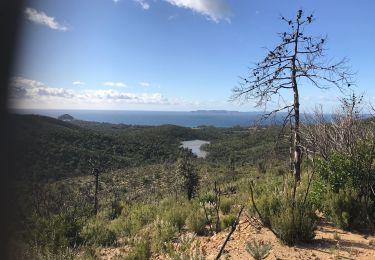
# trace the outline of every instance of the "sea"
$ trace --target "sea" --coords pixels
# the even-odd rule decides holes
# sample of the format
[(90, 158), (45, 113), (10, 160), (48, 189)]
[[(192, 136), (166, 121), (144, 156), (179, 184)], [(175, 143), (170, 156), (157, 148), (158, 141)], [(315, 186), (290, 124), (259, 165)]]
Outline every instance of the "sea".
[[(170, 124), (188, 127), (212, 126), (219, 127), (233, 127), (238, 126), (245, 127), (252, 126), (259, 123), (263, 113), (257, 112), (218, 111), (186, 111), (182, 112), (178, 111), (131, 111), (109, 110), (89, 110), (35, 109), (20, 109), (13, 111), (19, 114), (34, 114), (47, 116), (56, 118), (64, 114), (69, 114), (78, 120), (102, 122), (117, 124), (138, 125), (144, 125), (153, 126)], [(273, 124), (281, 121), (282, 115), (281, 114), (275, 118), (261, 122), (261, 124)]]

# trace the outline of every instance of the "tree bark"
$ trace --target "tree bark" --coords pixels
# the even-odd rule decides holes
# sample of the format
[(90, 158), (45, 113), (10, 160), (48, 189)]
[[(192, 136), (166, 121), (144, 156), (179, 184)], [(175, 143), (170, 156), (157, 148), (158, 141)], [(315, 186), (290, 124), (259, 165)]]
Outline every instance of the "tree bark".
[(99, 181), (99, 171), (97, 169), (93, 169), (93, 173), (95, 177), (95, 184), (94, 201), (94, 211), (95, 215), (97, 214), (98, 210), (98, 197)]
[(294, 145), (293, 143), (294, 153), (293, 172), (296, 184), (300, 182), (301, 170), (301, 149), (300, 142), (301, 144), (300, 129), (300, 115), (299, 106), (300, 108), (299, 100), (299, 96), (297, 80), (297, 67), (296, 62), (298, 51), (298, 47), (299, 33), (300, 23), (298, 18), (298, 23), (295, 35), (294, 55), (291, 61), (292, 69), (292, 87), (294, 94), (294, 100), (293, 104), (294, 112), (294, 125), (293, 129), (294, 135)]

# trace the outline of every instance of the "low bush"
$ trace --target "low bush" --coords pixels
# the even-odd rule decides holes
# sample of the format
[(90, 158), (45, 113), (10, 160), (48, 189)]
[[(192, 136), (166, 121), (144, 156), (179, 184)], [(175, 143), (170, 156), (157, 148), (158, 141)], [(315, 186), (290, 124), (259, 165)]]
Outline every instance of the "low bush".
[(97, 245), (106, 246), (113, 245), (116, 241), (116, 233), (108, 227), (109, 221), (105, 219), (101, 216), (99, 215), (88, 221), (86, 225), (83, 228), (81, 234), (82, 237), (88, 245)]
[[(325, 185), (325, 190), (324, 197), (320, 198), (323, 211), (332, 222), (337, 226), (345, 230), (353, 230), (372, 233), (375, 229), (374, 222), (375, 224), (375, 198), (373, 191), (375, 184), (375, 169), (374, 165), (375, 155), (373, 151), (373, 138), (353, 141), (353, 146), (350, 153), (342, 151), (333, 151), (327, 158), (318, 160), (316, 164), (316, 170), (321, 183)], [(313, 184), (313, 192), (320, 193), (319, 186)]]
[(222, 229), (224, 229), (228, 227), (233, 225), (236, 220), (236, 216), (232, 214), (228, 215), (223, 216), (221, 222), (222, 220)]
[(314, 177), (314, 181), (312, 183), (309, 195), (309, 201), (321, 212), (326, 212), (327, 203), (327, 198), (326, 198), (329, 192), (329, 189), (327, 183), (318, 175)]
[(156, 216), (156, 209), (155, 205), (151, 204), (138, 204), (136, 205), (129, 205), (125, 207), (122, 211), (121, 215), (111, 223), (112, 229), (118, 234), (125, 236), (133, 236), (137, 234), (144, 226), (153, 222)]
[(46, 250), (55, 253), (59, 251), (63, 248), (76, 246), (82, 244), (83, 240), (80, 234), (83, 224), (86, 219), (85, 213), (84, 211), (71, 210), (47, 217), (41, 217), (37, 215), (33, 215), (30, 228), (31, 230), (29, 240), (37, 245), (43, 246)]
[[(365, 201), (361, 198), (360, 198), (356, 192), (354, 192), (347, 188), (348, 189), (342, 189), (337, 192), (330, 192), (327, 197), (326, 203), (325, 212), (329, 219), (332, 220), (335, 225), (342, 229), (352, 231), (350, 230), (362, 231), (366, 232), (369, 227), (369, 223), (367, 217)], [(375, 222), (375, 211), (372, 202), (369, 202), (368, 211), (370, 221), (373, 223)]]
[(147, 239), (145, 240), (141, 240), (136, 242), (136, 243), (132, 248), (128, 256), (126, 258), (125, 256), (125, 260), (140, 260), (149, 259), (151, 256), (151, 249), (149, 241)]
[(261, 260), (267, 257), (269, 253), (269, 252), (272, 247), (270, 243), (259, 242), (259, 243), (254, 240), (250, 242), (247, 242), (246, 247), (246, 251), (256, 260)]
[(199, 202), (202, 203), (211, 203), (211, 204), (216, 202), (216, 197), (214, 193), (212, 192), (208, 192), (206, 193), (205, 193), (199, 197)]
[[(260, 183), (261, 187), (257, 187), (256, 200), (256, 205), (262, 217), (265, 226), (272, 228), (282, 242), (288, 245), (294, 245), (298, 243), (311, 241), (314, 237), (317, 223), (317, 217), (315, 213), (315, 208), (308, 196), (305, 202), (306, 181), (304, 178), (296, 191), (296, 198), (294, 204), (291, 195), (284, 191), (290, 191), (292, 186), (287, 186), (282, 190), (282, 186), (278, 189), (270, 190), (266, 187), (264, 187), (267, 183)], [(292, 185), (292, 180), (287, 180), (284, 185)], [(251, 212), (254, 214), (254, 207)]]
[[(80, 248), (64, 247), (59, 248), (57, 251), (52, 251), (51, 249), (44, 246), (40, 246), (33, 244), (27, 245), (17, 245), (17, 248), (12, 248), (11, 255), (9, 259), (19, 259), (36, 260), (47, 259), (45, 260), (54, 259), (68, 259), (66, 260), (80, 259), (78, 256), (80, 252)], [(89, 258), (83, 258), (86, 259), (91, 259)]]
[(221, 199), (220, 204), (220, 209), (223, 214), (228, 214), (230, 211), (233, 204), (233, 200), (229, 199), (231, 198), (225, 198), (225, 197)]
[(186, 220), (187, 228), (198, 235), (202, 235), (205, 233), (206, 219), (204, 215), (201, 211), (197, 209), (198, 210), (193, 210), (188, 216)]
[[(270, 192), (271, 191), (265, 191), (258, 195), (258, 200), (257, 198), (256, 204), (263, 218), (262, 220), (263, 220), (265, 226), (271, 226), (271, 218), (280, 211), (281, 204), (281, 200), (275, 194)], [(250, 213), (253, 214), (255, 213), (253, 208), (251, 207), (250, 209)]]
[(190, 206), (191, 208), (191, 204), (186, 202), (187, 201), (177, 201), (170, 199), (164, 199), (160, 204), (158, 209), (160, 218), (170, 223), (178, 229), (180, 232), (185, 225), (188, 212)]
[(177, 232), (177, 228), (170, 223), (170, 222), (162, 220), (158, 218), (152, 223), (150, 232), (151, 246), (151, 251), (155, 253), (162, 253), (166, 252), (168, 248), (168, 244), (175, 236)]
[(181, 236), (180, 235), (178, 247), (175, 247), (171, 248), (169, 253), (168, 254), (167, 259), (180, 260), (189, 260), (187, 259), (196, 260), (206, 260), (205, 251), (201, 249), (200, 242), (199, 240), (195, 240), (196, 236), (192, 233), (188, 233)]
[(287, 202), (283, 202), (281, 206), (278, 211), (273, 213), (271, 217), (271, 226), (275, 231), (278, 235), (278, 238), (284, 243), (290, 246), (303, 242), (308, 242), (312, 240), (315, 235), (315, 231), (317, 227), (317, 217), (314, 211), (312, 206), (308, 203), (304, 205), (298, 201), (294, 207)]
[(187, 213), (185, 209), (181, 207), (174, 207), (164, 213), (163, 219), (170, 223), (178, 229), (180, 232), (185, 225), (185, 224), (187, 216)]

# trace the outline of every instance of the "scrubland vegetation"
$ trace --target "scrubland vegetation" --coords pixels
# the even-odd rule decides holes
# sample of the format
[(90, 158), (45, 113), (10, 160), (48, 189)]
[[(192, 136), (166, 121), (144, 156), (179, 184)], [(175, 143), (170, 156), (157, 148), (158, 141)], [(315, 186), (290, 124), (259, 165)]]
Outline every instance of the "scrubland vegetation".
[[(94, 259), (99, 257), (102, 248), (121, 248), (120, 256), (125, 259), (144, 259), (160, 257), (166, 259), (205, 259), (206, 255), (200, 244), (200, 237), (211, 237), (223, 231), (235, 232), (242, 212), (249, 224), (260, 229), (265, 227), (286, 246), (292, 246), (311, 243), (320, 224), (329, 222), (342, 229), (368, 235), (374, 234), (375, 210), (375, 126), (373, 118), (361, 110), (372, 111), (357, 95), (342, 99), (341, 106), (329, 119), (319, 110), (303, 119), (299, 109), (297, 75), (314, 81), (318, 69), (324, 72), (319, 77), (340, 88), (342, 83), (348, 86), (347, 72), (341, 70), (342, 62), (330, 66), (310, 64), (322, 56), (325, 39), (315, 39), (300, 33), (299, 28), (313, 22), (313, 16), (304, 16), (301, 9), (293, 22), (281, 17), (291, 27), (292, 32), (281, 34), (282, 43), (267, 55), (241, 87), (234, 90), (236, 98), (255, 98), (261, 103), (268, 101), (270, 95), (277, 94), (281, 87), (294, 91), (294, 103), (285, 107), (287, 114), (283, 125), (243, 128), (239, 127), (231, 128), (202, 127), (194, 129), (170, 125), (151, 127), (104, 124), (78, 121), (66, 122), (39, 116), (14, 116), (17, 164), (14, 184), (17, 191), (18, 228), (13, 237), (15, 257), (23, 259)], [(180, 148), (180, 141), (198, 139), (210, 141), (204, 148), (209, 154), (205, 160), (197, 158), (189, 151)], [(255, 259), (266, 258), (273, 246), (253, 240), (248, 242), (245, 250)], [(312, 55), (315, 59), (298, 60), (300, 55)], [(294, 55), (290, 56), (288, 49), (289, 44), (295, 45)], [(305, 44), (303, 50), (298, 51), (298, 40)], [(330, 75), (338, 76), (337, 80), (323, 75), (328, 70)], [(286, 65), (275, 70), (274, 63)], [(281, 72), (283, 82), (276, 82)], [(340, 240), (336, 232), (335, 239)]]
[[(197, 159), (194, 155), (179, 147), (179, 141), (195, 138), (210, 140), (217, 146), (237, 145), (244, 135), (256, 139), (260, 136), (267, 136), (269, 142), (277, 136), (276, 126), (257, 130), (239, 129), (222, 129), (210, 127), (198, 129), (194, 129), (172, 126), (150, 127), (127, 127), (120, 131), (106, 132), (103, 126), (86, 122), (67, 123), (49, 118), (37, 116), (15, 116), (16, 127), (21, 127), (17, 137), (19, 146), (28, 146), (18, 157), (34, 157), (32, 167), (21, 158), (17, 167), (19, 174), (14, 181), (18, 191), (19, 217), (22, 223), (20, 230), (16, 235), (15, 241), (22, 241), (25, 250), (21, 251), (25, 258), (33, 257), (87, 257), (86, 254), (96, 252), (93, 248), (123, 244), (129, 245), (129, 257), (142, 259), (146, 256), (162, 253), (177, 256), (175, 242), (182, 237), (193, 234), (204, 236), (223, 230), (233, 224), (240, 200), (246, 203), (247, 180), (253, 175), (258, 176), (264, 174), (265, 160), (268, 149), (262, 144), (268, 140), (254, 141), (253, 149), (259, 157), (224, 156), (205, 160)], [(94, 136), (104, 148), (96, 150), (96, 146), (91, 146), (90, 152), (94, 155), (102, 153), (108, 155), (111, 147), (118, 147), (121, 140), (129, 144), (134, 142), (143, 161), (135, 165), (105, 164), (109, 168), (100, 167), (98, 198), (100, 207), (96, 215), (94, 210), (95, 180), (88, 161), (86, 167), (87, 171), (69, 173), (71, 163), (69, 155), (60, 157), (57, 165), (50, 163), (56, 155), (55, 150), (49, 149), (50, 145), (59, 144), (59, 153), (64, 154), (74, 150), (81, 155), (75, 155), (77, 159), (86, 158), (86, 150), (82, 151), (82, 143), (67, 141), (73, 133), (76, 136)], [(160, 154), (156, 163), (153, 157), (148, 156), (148, 149), (140, 149), (154, 143), (153, 153)], [(117, 152), (116, 158), (126, 158), (129, 153)], [(50, 176), (38, 175), (40, 167), (45, 172), (51, 172)], [(176, 161), (165, 157), (164, 154), (174, 154)], [(43, 146), (43, 157), (36, 152)], [(54, 174), (55, 167), (61, 167), (59, 173)], [(117, 125), (105, 125), (109, 130)], [(232, 143), (227, 140), (228, 135), (233, 139)], [(110, 140), (103, 144), (101, 140)], [(141, 140), (138, 135), (144, 136)]]
[[(29, 145), (19, 156), (34, 157), (32, 166), (20, 159), (17, 170), (33, 173), (28, 176), (22, 173), (13, 181), (19, 195), (17, 201), (19, 228), (12, 239), (19, 259), (97, 258), (100, 248), (113, 247), (127, 248), (122, 255), (128, 259), (145, 259), (159, 255), (167, 256), (173, 259), (204, 259), (204, 252), (199, 251), (197, 236), (208, 236), (230, 229), (235, 222), (240, 206), (245, 205), (246, 215), (256, 217), (286, 245), (306, 243), (314, 239), (315, 230), (322, 220), (316, 216), (323, 214), (325, 218), (340, 228), (370, 234), (374, 233), (375, 212), (374, 208), (375, 196), (373, 191), (375, 181), (374, 158), (374, 124), (371, 118), (363, 119), (352, 99), (351, 107), (347, 102), (330, 122), (316, 122), (320, 113), (310, 118), (315, 124), (305, 124), (302, 131), (311, 138), (305, 142), (306, 154), (300, 185), (293, 191), (294, 178), (290, 171), (288, 148), (288, 133), (280, 143), (279, 127), (228, 129), (213, 128), (191, 129), (172, 126), (150, 127), (127, 127), (118, 131), (108, 132), (94, 124), (78, 122), (69, 123), (38, 116), (15, 116), (18, 126), (22, 126), (22, 135), (17, 136), (20, 146), (24, 142)], [(48, 150), (49, 145), (60, 143), (59, 150), (62, 154), (80, 150), (85, 144), (68, 141), (71, 133), (78, 136), (94, 136), (99, 140), (109, 140), (105, 152), (90, 147), (91, 152), (110, 156), (111, 146), (118, 149), (114, 158), (125, 158), (135, 155), (124, 152), (132, 147), (121, 148), (121, 142), (131, 144), (133, 134), (158, 135), (156, 139), (145, 137), (136, 141), (145, 143), (139, 147), (155, 144), (154, 153), (161, 157), (149, 156), (148, 149), (138, 149), (138, 156), (144, 159), (135, 165), (106, 164), (100, 171), (97, 195), (98, 209), (96, 215), (94, 210), (95, 192), (95, 178), (87, 165), (87, 171), (68, 173), (72, 164), (69, 156), (62, 156), (56, 164), (51, 163), (56, 150)], [(180, 141), (204, 136), (213, 143), (204, 149), (213, 153), (203, 161), (177, 145)], [(267, 254), (268, 250), (259, 248), (259, 243), (249, 241), (248, 250), (261, 250), (255, 254)], [(319, 151), (313, 138), (318, 138), (320, 143), (326, 141), (325, 150)], [(36, 154), (41, 145), (45, 148), (43, 158)], [(50, 176), (38, 175), (37, 168), (50, 173)], [(178, 130), (182, 133), (171, 136), (171, 129)], [(29, 142), (39, 142), (38, 146), (30, 146)], [(86, 149), (78, 158), (86, 158)], [(247, 152), (250, 142), (253, 153)], [(55, 167), (61, 167), (59, 172), (54, 174)], [(161, 146), (156, 145), (162, 140), (167, 140)], [(174, 155), (175, 161), (171, 158), (164, 154)], [(233, 147), (233, 149), (222, 149), (218, 147)], [(106, 128), (118, 127), (106, 124)], [(295, 203), (291, 198), (295, 192)]]

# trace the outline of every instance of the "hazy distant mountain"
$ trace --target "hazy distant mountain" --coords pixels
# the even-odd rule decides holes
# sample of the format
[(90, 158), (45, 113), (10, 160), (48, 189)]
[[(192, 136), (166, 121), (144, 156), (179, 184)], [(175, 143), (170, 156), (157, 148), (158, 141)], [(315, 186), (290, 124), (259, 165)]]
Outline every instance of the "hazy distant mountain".
[(197, 110), (195, 111), (190, 111), (193, 113), (240, 113), (239, 111), (235, 111), (223, 110)]
[(58, 119), (64, 121), (70, 121), (74, 120), (74, 117), (68, 114), (64, 114), (60, 116), (59, 115)]

